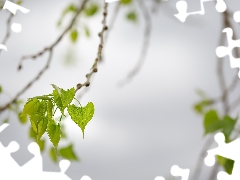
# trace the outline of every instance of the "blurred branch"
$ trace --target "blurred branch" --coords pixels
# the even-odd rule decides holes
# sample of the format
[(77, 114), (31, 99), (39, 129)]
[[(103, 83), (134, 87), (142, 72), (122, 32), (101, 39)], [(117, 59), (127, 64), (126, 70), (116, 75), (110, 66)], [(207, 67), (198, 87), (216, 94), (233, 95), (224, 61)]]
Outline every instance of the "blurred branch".
[[(59, 37), (54, 43), (40, 52), (34, 55), (30, 56), (26, 56), (21, 59), (34, 59), (46, 53), (47, 52), (49, 52), (49, 57), (47, 62), (43, 69), (37, 74), (37, 76), (32, 79), (22, 90), (18, 93), (17, 94), (11, 101), (2, 107), (0, 107), (0, 113), (7, 109), (12, 104), (15, 102), (16, 102), (20, 95), (24, 93), (27, 89), (31, 87), (31, 85), (35, 83), (42, 75), (48, 68), (51, 62), (52, 58), (53, 51), (56, 46), (62, 39), (71, 28), (74, 24), (77, 18), (80, 14), (84, 8), (86, 3), (90, 0), (84, 0), (80, 6), (80, 7), (71, 21), (69, 25)], [(19, 69), (21, 69), (21, 64), (20, 62)]]
[[(223, 105), (224, 115), (226, 115), (230, 113), (228, 112), (234, 108), (232, 107), (236, 107), (236, 105), (240, 103), (240, 97), (234, 102), (232, 106), (230, 106), (228, 102), (228, 98), (231, 92), (237, 87), (237, 83), (239, 82), (239, 79), (237, 75), (233, 78), (231, 82), (229, 87), (226, 87), (226, 83), (223, 71), (223, 59), (218, 58), (217, 65), (217, 72), (219, 83), (222, 93), (222, 95), (218, 98), (217, 98), (210, 100), (214, 103), (221, 102)], [(201, 154), (200, 155), (196, 168), (196, 169), (193, 175), (194, 178), (192, 179), (197, 180), (198, 178), (202, 168), (202, 163), (200, 163), (200, 159), (202, 159), (203, 154), (205, 151), (206, 146), (212, 143), (214, 139), (212, 138), (210, 142), (208, 140), (204, 147)], [(233, 27), (230, 22), (230, 18), (228, 10), (223, 13), (223, 26), (225, 27), (229, 27), (233, 29)], [(211, 180), (215, 179), (219, 168), (219, 164), (215, 164), (214, 169), (213, 169), (211, 174), (209, 180)], [(222, 33), (221, 34), (219, 42), (219, 45), (223, 45), (224, 43), (224, 39)], [(235, 48), (234, 52), (237, 57), (239, 57), (239, 51)], [(236, 39), (236, 36), (234, 32), (233, 37), (233, 39)], [(221, 25), (221, 33), (223, 27)]]
[[(11, 32), (11, 22), (14, 16), (14, 14), (10, 13), (10, 14), (7, 21), (6, 26), (7, 27), (6, 30), (6, 34), (2, 42), (3, 45), (7, 45), (6, 44), (10, 36)], [(1, 48), (0, 51), (0, 55), (2, 51), (2, 50)]]
[(144, 17), (145, 21), (145, 26), (144, 39), (141, 50), (140, 56), (136, 66), (127, 76), (126, 79), (119, 83), (120, 86), (122, 86), (126, 84), (129, 81), (138, 73), (142, 66), (146, 58), (147, 52), (149, 48), (149, 43), (152, 26), (150, 13), (149, 13), (144, 1), (142, 0), (138, 0), (139, 5)]
[(204, 146), (198, 158), (196, 167), (193, 173), (193, 175), (191, 179), (196, 180), (198, 180), (202, 169), (203, 160), (206, 156), (206, 152), (209, 148), (213, 142), (213, 138), (211, 136), (206, 142), (204, 145)]
[(100, 43), (98, 47), (97, 58), (95, 60), (91, 69), (91, 72), (86, 75), (86, 81), (82, 84), (78, 83), (75, 92), (76, 92), (81, 89), (81, 88), (85, 86), (86, 87), (88, 87), (90, 85), (90, 81), (93, 74), (94, 73), (95, 73), (99, 70), (97, 69), (98, 65), (98, 62), (101, 60), (102, 56), (102, 51), (104, 44), (104, 32), (107, 31), (108, 27), (106, 25), (106, 21), (108, 13), (108, 3), (106, 2), (105, 1), (104, 6), (103, 18), (102, 22), (103, 26), (101, 32), (98, 34), (100, 38)]
[(22, 62), (27, 59), (35, 59), (41, 56), (47, 52), (48, 52), (54, 49), (62, 39), (71, 29), (75, 23), (77, 18), (80, 14), (84, 8), (85, 4), (90, 0), (84, 0), (81, 5), (79, 9), (77, 11), (75, 15), (68, 26), (67, 27), (63, 32), (57, 39), (54, 43), (49, 46), (45, 48), (39, 52), (33, 55), (23, 56), (20, 61), (18, 68), (20, 70), (22, 67)]

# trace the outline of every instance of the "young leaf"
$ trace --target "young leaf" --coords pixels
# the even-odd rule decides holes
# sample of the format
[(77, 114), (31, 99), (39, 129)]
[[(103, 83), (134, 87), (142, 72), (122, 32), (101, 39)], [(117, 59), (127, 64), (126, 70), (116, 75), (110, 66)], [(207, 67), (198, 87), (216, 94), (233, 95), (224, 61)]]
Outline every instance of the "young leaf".
[(39, 141), (42, 136), (46, 131), (48, 123), (48, 118), (46, 117), (42, 117), (38, 123), (37, 130), (37, 143)]
[(64, 148), (62, 148), (59, 150), (59, 154), (64, 158), (70, 160), (74, 160), (78, 161), (78, 159), (73, 150), (73, 145), (72, 144)]
[(52, 101), (48, 101), (47, 106), (47, 112), (48, 118), (52, 118), (53, 114), (53, 105)]
[(61, 135), (60, 124), (56, 124), (54, 120), (53, 121), (52, 119), (48, 121), (48, 123), (47, 132), (50, 140), (56, 149), (57, 149), (59, 141), (60, 141)]
[(211, 105), (212, 105), (213, 102), (210, 100), (203, 100), (198, 103), (194, 105), (194, 108), (197, 113), (202, 114), (206, 111), (204, 110)]
[(58, 22), (58, 26), (61, 26), (63, 18), (67, 15), (65, 14), (67, 14), (71, 12), (76, 12), (77, 10), (77, 9), (74, 4), (71, 4), (65, 9), (64, 10), (61, 17)]
[(36, 142), (37, 137), (37, 133), (35, 132), (31, 126), (30, 125), (29, 133), (29, 137), (34, 139)]
[(19, 113), (19, 115), (18, 116), (21, 123), (24, 124), (27, 122), (27, 115), (25, 114)]
[(94, 106), (92, 102), (90, 102), (84, 107), (83, 108), (75, 106), (76, 105), (70, 105), (68, 108), (68, 112), (71, 117), (71, 119), (81, 128), (83, 135), (83, 139), (84, 137), (84, 132), (85, 128), (88, 123), (92, 118), (94, 113)]
[(223, 122), (222, 129), (222, 134), (223, 132), (226, 138), (226, 140), (229, 140), (231, 134), (234, 129), (236, 123), (238, 118), (234, 119), (230, 118), (232, 117), (226, 116), (225, 116), (222, 121), (223, 121), (222, 124)]
[(40, 101), (36, 98), (32, 98), (34, 99), (30, 99), (24, 106), (23, 112), (22, 115), (32, 115), (36, 113), (40, 104)]
[(40, 146), (39, 147), (41, 152), (43, 152), (45, 147), (45, 140), (41, 140), (36, 143)]
[(51, 86), (53, 86), (55, 90), (53, 92), (54, 97), (54, 101), (64, 116), (64, 110), (72, 101), (75, 95), (75, 91), (74, 88), (69, 89), (66, 91), (54, 85)]
[(86, 25), (84, 28), (85, 32), (85, 35), (88, 37), (90, 37), (90, 31), (88, 27)]
[(135, 12), (133, 11), (131, 12), (130, 12), (126, 15), (127, 19), (133, 22), (136, 22), (137, 20), (137, 16)]
[(228, 159), (224, 157), (217, 155), (217, 160), (219, 164), (223, 167), (224, 167), (225, 171), (229, 174), (232, 174), (233, 167), (234, 163), (234, 161), (230, 159)]
[(75, 30), (72, 30), (70, 34), (71, 39), (74, 44), (77, 40), (78, 38), (78, 32), (75, 28)]
[(35, 114), (30, 116), (30, 120), (32, 128), (37, 135), (38, 129), (37, 131), (38, 127), (38, 122), (39, 122), (41, 117), (39, 116), (41, 115)]
[(9, 119), (7, 118), (5, 119), (4, 119), (3, 123), (9, 123)]
[(220, 120), (219, 119), (219, 118), (216, 111), (215, 110), (211, 110), (209, 111), (205, 114), (204, 121), (205, 135), (209, 133), (215, 132), (220, 129), (221, 129), (222, 125), (222, 121)]
[(121, 4), (125, 4), (126, 5), (131, 3), (133, 1), (131, 0), (121, 0), (121, 2), (120, 0)]
[(93, 14), (97, 13), (98, 9), (98, 5), (96, 4), (92, 4), (94, 3), (90, 4), (88, 7), (87, 6), (84, 10), (85, 15), (89, 17), (95, 15)]
[(52, 148), (49, 150), (49, 154), (52, 159), (55, 163), (58, 162), (58, 157), (54, 148)]
[(39, 104), (39, 106), (36, 113), (40, 115), (41, 116), (45, 116), (47, 111), (47, 103), (44, 99), (44, 101), (41, 101)]

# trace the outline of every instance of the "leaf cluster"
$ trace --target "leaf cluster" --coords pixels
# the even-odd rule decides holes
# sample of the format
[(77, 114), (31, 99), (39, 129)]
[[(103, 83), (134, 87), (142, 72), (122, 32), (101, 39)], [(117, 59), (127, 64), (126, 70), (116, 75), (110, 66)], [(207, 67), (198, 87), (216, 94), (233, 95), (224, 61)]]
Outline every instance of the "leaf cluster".
[[(236, 128), (235, 126), (237, 122), (238, 118), (239, 117), (233, 118), (228, 115), (221, 117), (217, 111), (218, 110), (213, 109), (212, 104), (213, 106), (213, 101), (207, 98), (205, 94), (201, 91), (198, 91), (198, 93), (202, 98), (202, 100), (201, 100), (194, 105), (194, 109), (197, 113), (203, 115), (203, 119), (204, 135), (213, 134), (218, 133), (216, 132), (221, 132), (224, 134), (226, 143), (228, 143), (234, 140), (235, 139), (231, 139), (231, 136)], [(234, 161), (221, 156), (217, 156), (217, 160), (218, 164), (222, 166), (228, 174), (231, 174), (233, 169)]]
[[(92, 102), (90, 102), (83, 108), (78, 100), (80, 107), (73, 104), (72, 103), (75, 98), (75, 89), (73, 88), (65, 90), (56, 86), (57, 85), (52, 85), (54, 89), (52, 93), (47, 95), (39, 96), (34, 97), (29, 99), (24, 106), (23, 110), (19, 117), (25, 121), (28, 117), (31, 124), (31, 128), (29, 133), (31, 137), (35, 139), (39, 145), (40, 149), (44, 149), (44, 143), (41, 139), (46, 132), (50, 140), (54, 147), (55, 151), (57, 151), (58, 145), (61, 138), (66, 135), (62, 132), (63, 126), (61, 123), (63, 117), (66, 117), (65, 113), (66, 109), (72, 120), (79, 126), (82, 131), (84, 139), (84, 131), (88, 123), (92, 118), (94, 114), (94, 106)], [(68, 156), (65, 151), (69, 151), (71, 155), (72, 159), (78, 159), (73, 157), (76, 157), (72, 151), (72, 145), (68, 149), (62, 149), (58, 152), (63, 156)], [(58, 109), (61, 113), (61, 117), (57, 119), (54, 116)]]

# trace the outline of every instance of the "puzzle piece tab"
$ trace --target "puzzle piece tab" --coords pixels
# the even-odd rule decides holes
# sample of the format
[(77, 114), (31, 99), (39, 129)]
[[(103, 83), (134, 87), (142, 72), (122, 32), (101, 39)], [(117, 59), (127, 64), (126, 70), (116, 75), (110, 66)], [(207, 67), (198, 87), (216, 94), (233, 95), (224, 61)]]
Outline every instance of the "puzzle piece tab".
[[(28, 151), (35, 156), (29, 161), (22, 166), (22, 167), (11, 157), (11, 153), (18, 151), (19, 147), (18, 143), (14, 141), (11, 141), (7, 147), (4, 147), (0, 141), (0, 179), (7, 180), (12, 180), (16, 179), (25, 180), (56, 180), (54, 179), (61, 180), (71, 180), (65, 173), (69, 167), (70, 165), (70, 161), (66, 160), (62, 160), (59, 162), (60, 172), (47, 172), (43, 171), (43, 166), (41, 154), (39, 147), (35, 142), (30, 143), (28, 147)], [(7, 126), (8, 128), (8, 124), (4, 124), (0, 126), (0, 134)], [(90, 180), (92, 179), (88, 176), (84, 176), (80, 179), (83, 180)]]
[[(204, 4), (202, 3), (212, 1), (214, 0), (200, 0), (201, 8), (201, 10), (199, 11), (193, 12), (189, 12), (188, 14), (187, 10), (188, 6), (187, 7), (187, 2), (182, 0), (181, 0), (176, 3), (176, 9), (178, 10), (178, 14), (173, 15), (181, 21), (181, 22), (185, 22), (187, 17), (190, 15), (194, 15), (198, 14), (201, 15), (205, 14)], [(225, 11), (226, 11), (227, 7), (225, 2), (223, 1), (225, 0), (217, 0), (217, 3), (215, 7), (217, 11), (221, 13)]]
[(173, 177), (174, 176), (179, 176), (183, 178), (180, 180), (188, 180), (190, 172), (190, 170), (188, 169), (183, 169), (176, 165), (175, 165), (171, 167), (171, 171), (170, 171)]
[[(233, 38), (233, 30), (230, 28), (226, 28), (221, 32), (225, 32), (227, 36), (228, 43), (228, 47), (222, 46), (217, 47), (216, 51), (216, 55), (220, 58), (221, 58), (228, 55), (229, 57), (230, 63), (230, 67), (233, 68), (238, 68), (236, 67), (240, 68), (240, 58), (234, 58), (232, 54), (233, 49), (237, 47), (240, 47), (240, 40), (235, 40), (231, 39)], [(240, 79), (240, 70), (238, 74), (238, 75)]]
[(214, 138), (218, 145), (218, 147), (214, 149), (207, 151), (208, 154), (204, 161), (206, 165), (211, 166), (215, 164), (215, 156), (217, 155), (230, 159), (234, 161), (234, 165), (233, 167), (232, 174), (230, 175), (225, 172), (221, 171), (218, 173), (217, 178), (219, 180), (239, 180), (240, 178), (240, 158), (239, 154), (240, 150), (240, 138), (237, 139), (229, 143), (225, 143), (225, 137), (223, 133), (217, 133)]

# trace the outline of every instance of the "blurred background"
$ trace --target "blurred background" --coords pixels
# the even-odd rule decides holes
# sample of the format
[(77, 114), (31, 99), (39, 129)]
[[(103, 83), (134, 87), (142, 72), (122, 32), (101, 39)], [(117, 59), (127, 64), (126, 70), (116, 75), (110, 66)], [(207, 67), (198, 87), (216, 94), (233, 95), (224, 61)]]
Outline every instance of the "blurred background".
[[(177, 14), (176, 5), (176, 0), (160, 1), (154, 13), (150, 13), (152, 24), (149, 47), (144, 64), (141, 69), (131, 81), (120, 87), (118, 83), (124, 80), (129, 72), (136, 66), (141, 52), (141, 48), (144, 38), (145, 21), (142, 13), (136, 1), (131, 5), (122, 5), (113, 27), (109, 32), (108, 38), (104, 47), (103, 61), (99, 62), (98, 73), (94, 74), (87, 92), (80, 97), (81, 104), (85, 105), (89, 102), (93, 102), (95, 106), (95, 113), (93, 119), (86, 127), (84, 140), (78, 126), (68, 118), (64, 122), (69, 140), (60, 140), (60, 145), (64, 146), (73, 143), (74, 151), (79, 158), (79, 162), (73, 161), (66, 174), (74, 180), (78, 180), (84, 175), (88, 175), (94, 180), (132, 180), (152, 180), (157, 176), (162, 176), (168, 179), (182, 179), (170, 176), (170, 169), (172, 165), (190, 169), (190, 179), (196, 167), (199, 156), (205, 143), (212, 135), (204, 136), (203, 118), (194, 111), (194, 104), (200, 100), (195, 90), (201, 89), (210, 97), (214, 98), (221, 95), (217, 71), (218, 60), (214, 50), (219, 46), (220, 37), (227, 35), (221, 32), (224, 27), (222, 23), (223, 15), (215, 10), (215, 2), (204, 2), (205, 11), (204, 15), (189, 16), (184, 24), (173, 15)], [(11, 31), (11, 37), (7, 43), (8, 51), (2, 51), (0, 55), (0, 83), (5, 93), (0, 95), (0, 107), (10, 101), (44, 66), (47, 60), (47, 54), (34, 60), (25, 60), (21, 71), (16, 70), (22, 56), (35, 54), (55, 41), (55, 40), (68, 24), (72, 17), (71, 13), (66, 15), (60, 27), (57, 25), (63, 11), (71, 3), (80, 4), (81, 0), (40, 0), (24, 0), (22, 6), (30, 10), (29, 14), (18, 12), (11, 22), (22, 23), (23, 31), (18, 34)], [(52, 93), (52, 83), (64, 89), (75, 87), (77, 83), (85, 82), (85, 76), (89, 71), (96, 56), (99, 40), (98, 34), (102, 27), (103, 0), (91, 1), (99, 5), (99, 10), (94, 17), (79, 17), (77, 28), (86, 23), (91, 33), (88, 38), (83, 32), (79, 32), (77, 42), (73, 43), (68, 33), (55, 48), (50, 68), (19, 98), (24, 102), (31, 97)], [(27, 150), (28, 144), (33, 141), (28, 134), (30, 123), (24, 126), (20, 123), (16, 114), (5, 110), (0, 116), (1, 123), (7, 118), (11, 125), (0, 135), (0, 140), (5, 147), (13, 140), (20, 144), (20, 150), (11, 156), (22, 166), (33, 157)], [(52, 146), (47, 136), (44, 135), (46, 142), (43, 154), (43, 171), (60, 171), (58, 164), (54, 163), (49, 155), (48, 148)], [(227, 86), (237, 74), (237, 69), (231, 69), (228, 57), (223, 60), (223, 70)], [(9, 11), (3, 10), (0, 13), (0, 38), (3, 39), (6, 33), (6, 22), (9, 16)], [(188, 12), (198, 11), (200, 7), (200, 0), (188, 0)], [(239, 10), (239, 2), (232, 0), (227, 0), (228, 10), (232, 12)], [(202, 164), (203, 168), (199, 179), (207, 179), (213, 168)], [(118, 2), (109, 3), (108, 23), (114, 14)], [(137, 19), (132, 22), (126, 19), (126, 13), (133, 10), (137, 13)], [(239, 96), (239, 83), (229, 99), (230, 103)], [(150, 12), (154, 6), (150, 0), (143, 1)], [(239, 37), (239, 25), (231, 21), (234, 25), (236, 36)], [(230, 113), (233, 117), (237, 116), (239, 111), (237, 107)], [(219, 109), (219, 114), (223, 113), (221, 103), (214, 106)], [(79, 96), (85, 91), (85, 87), (78, 92)], [(216, 143), (211, 145), (216, 148)]]

